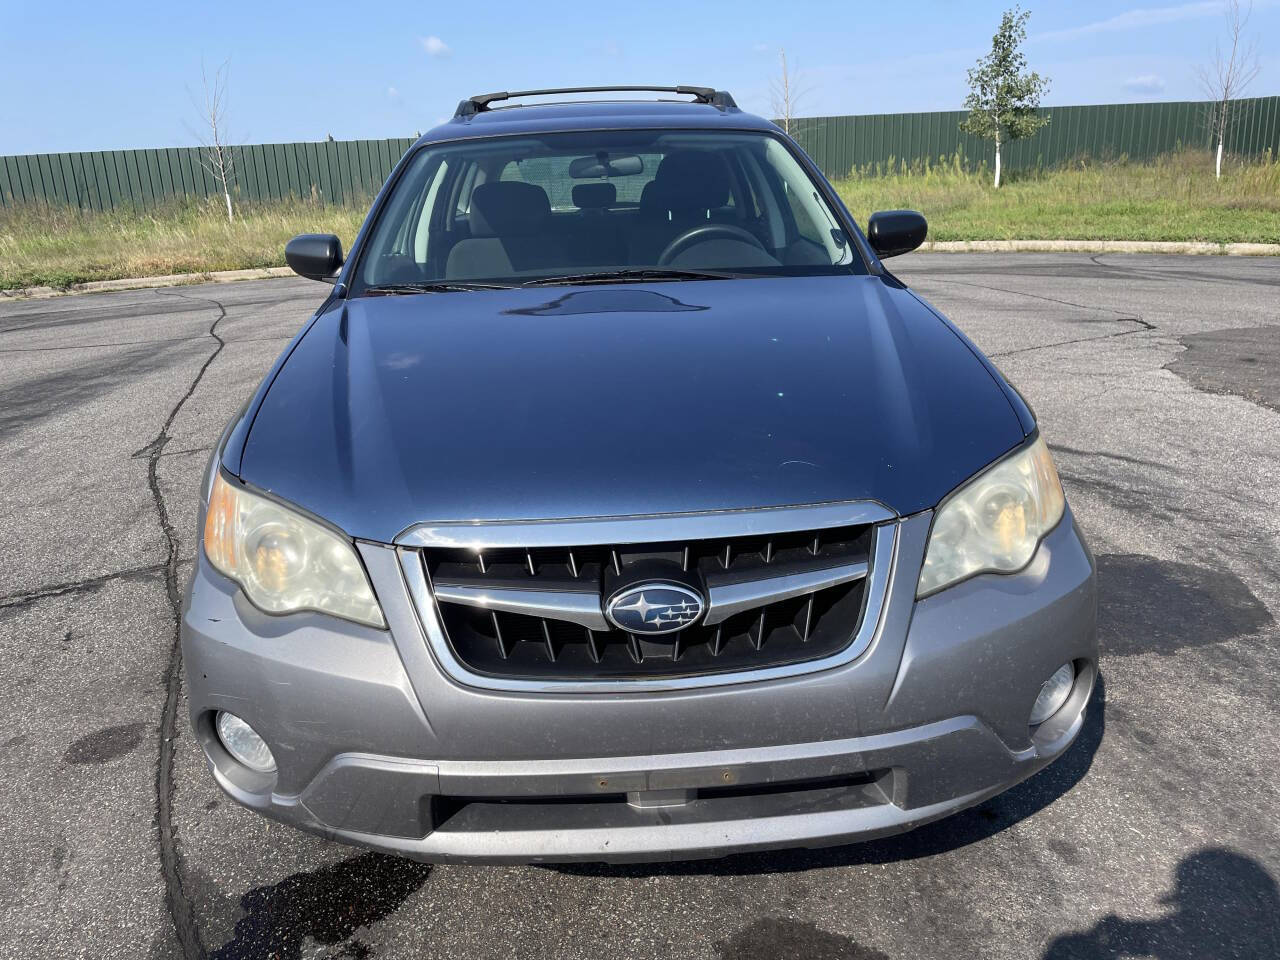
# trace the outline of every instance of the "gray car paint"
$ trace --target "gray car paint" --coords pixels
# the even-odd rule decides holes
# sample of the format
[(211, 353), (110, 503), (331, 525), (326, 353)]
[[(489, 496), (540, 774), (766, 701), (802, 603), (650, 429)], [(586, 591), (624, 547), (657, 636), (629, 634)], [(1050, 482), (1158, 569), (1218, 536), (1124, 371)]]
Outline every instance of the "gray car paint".
[[(306, 831), (422, 859), (476, 861), (665, 859), (864, 839), (910, 828), (979, 802), (1060, 757), (1078, 733), (1097, 671), (1094, 563), (1069, 511), (1021, 572), (978, 576), (917, 602), (914, 595), (934, 506), (954, 487), (1034, 432), (1030, 412), (985, 356), (872, 260), (870, 276), (737, 281), (619, 288), (571, 305), (547, 290), (398, 298), (356, 305), (332, 297), (282, 355), (209, 464), (314, 514), (354, 538), (390, 627), (381, 631), (310, 612), (273, 616), (260, 612), (199, 553), (180, 624), (192, 723), (218, 784), (237, 801)], [(433, 608), (414, 604), (402, 576), (395, 536), (416, 523), (463, 519), (536, 519), (752, 508), (858, 498), (886, 505), (898, 530), (887, 597), (871, 645), (851, 662), (782, 679), (659, 692), (603, 694), (482, 690), (447, 675), (425, 642)], [(586, 406), (561, 436), (541, 420), (554, 402), (572, 401), (574, 374), (596, 378), (588, 387), (636, 381), (662, 358), (663, 338), (689, 351), (667, 374), (677, 381), (702, 378), (720, 409), (674, 404), (668, 394), (631, 389), (611, 419)], [(686, 483), (670, 491), (606, 429), (623, 431), (655, 406), (715, 440)], [(631, 803), (567, 810), (554, 825), (512, 818), (476, 831), (432, 827), (433, 796), (532, 798), (588, 794), (625, 792)], [(786, 808), (759, 793), (740, 800), (728, 818), (696, 793), (713, 786), (773, 784), (877, 770), (876, 782), (848, 790), (838, 809)], [(475, 118), (476, 130), (435, 130), (422, 140), (519, 129), (588, 128), (617, 108), (594, 106)], [(256, 774), (231, 759), (212, 730), (217, 709), (246, 718), (270, 744), (280, 766), (275, 774)], [(1028, 727), (1029, 710), (1043, 680), (1067, 660), (1081, 671), (1066, 705), (1038, 729)], [(719, 343), (750, 373), (745, 387), (697, 358)], [(714, 124), (705, 110), (660, 109), (678, 125)], [(579, 439), (605, 443), (626, 469), (608, 470)], [(638, 316), (660, 335), (637, 346), (622, 335)], [(523, 395), (531, 354), (541, 361), (548, 385)], [(441, 381), (468, 392), (472, 406), (449, 406)], [(520, 429), (502, 432), (514, 399)], [(653, 296), (697, 309), (655, 309)], [(515, 447), (524, 464), (492, 452)], [(583, 357), (614, 364), (599, 374)], [(674, 792), (689, 801), (655, 807)]]

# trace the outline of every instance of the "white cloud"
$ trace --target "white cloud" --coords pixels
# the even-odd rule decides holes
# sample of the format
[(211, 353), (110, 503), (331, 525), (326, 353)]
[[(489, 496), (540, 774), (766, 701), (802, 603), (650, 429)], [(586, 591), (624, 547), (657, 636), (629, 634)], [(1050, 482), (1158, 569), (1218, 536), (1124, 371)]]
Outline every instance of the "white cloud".
[(393, 100), (399, 99), (400, 95), (398, 89), (394, 86), (389, 86), (387, 89), (387, 97)]
[(440, 37), (433, 35), (420, 38), (420, 43), (427, 54), (433, 57), (447, 57), (452, 53), (451, 49)]
[(1158, 94), (1164, 92), (1166, 85), (1164, 78), (1155, 74), (1146, 74), (1132, 77), (1125, 81), (1124, 86), (1126, 90), (1136, 93), (1145, 94)]
[(1038, 41), (1071, 39), (1103, 33), (1120, 32), (1147, 28), (1163, 24), (1221, 15), (1225, 9), (1222, 0), (1201, 0), (1201, 1), (1162, 7), (1133, 9), (1102, 20), (1095, 21), (1076, 27), (1046, 32), (1037, 32), (1030, 38)]
[(769, 44), (762, 42), (755, 44), (753, 48), (754, 52), (759, 53), (763, 53), (768, 52), (771, 48)]

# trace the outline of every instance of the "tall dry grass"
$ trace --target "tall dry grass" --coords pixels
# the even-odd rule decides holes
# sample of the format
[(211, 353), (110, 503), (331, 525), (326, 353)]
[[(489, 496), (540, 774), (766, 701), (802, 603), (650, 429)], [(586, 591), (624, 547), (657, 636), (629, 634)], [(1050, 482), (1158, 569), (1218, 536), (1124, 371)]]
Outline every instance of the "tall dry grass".
[(239, 204), (234, 221), (229, 223), (220, 198), (139, 211), (94, 212), (40, 205), (0, 209), (0, 289), (40, 285), (62, 287), (84, 281), (283, 265), (283, 245), (294, 235), (305, 232), (336, 233), (349, 247), (367, 211), (367, 205), (336, 206), (310, 201), (290, 201), (267, 204)]
[(1254, 161), (1236, 160), (1226, 165), (1221, 181), (1214, 179), (1213, 157), (1206, 152), (1184, 151), (1141, 164), (1119, 160), (1103, 162), (1081, 159), (1066, 168), (1011, 173), (998, 191), (992, 187), (989, 170), (968, 168), (961, 155), (913, 162), (898, 161), (855, 170), (834, 184), (849, 208), (862, 223), (875, 210), (901, 208), (918, 209), (929, 219), (931, 240), (1002, 239), (1109, 239), (1280, 242), (1280, 160), (1269, 155)]

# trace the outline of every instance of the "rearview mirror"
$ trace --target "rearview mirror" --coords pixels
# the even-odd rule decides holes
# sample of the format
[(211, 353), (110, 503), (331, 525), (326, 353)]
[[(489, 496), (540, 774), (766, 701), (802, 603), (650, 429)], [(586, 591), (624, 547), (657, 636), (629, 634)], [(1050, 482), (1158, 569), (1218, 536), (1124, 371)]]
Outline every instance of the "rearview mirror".
[(637, 175), (643, 172), (644, 166), (641, 157), (633, 154), (609, 156), (603, 152), (595, 156), (586, 156), (577, 158), (571, 161), (569, 167), (570, 177), (576, 179), (591, 179)]
[(344, 261), (341, 243), (337, 236), (330, 234), (304, 234), (295, 237), (288, 242), (285, 249), (286, 262), (294, 272), (308, 279), (331, 282)]
[(928, 229), (925, 217), (918, 212), (909, 210), (892, 210), (873, 213), (868, 222), (867, 238), (880, 258), (887, 258), (907, 253), (917, 248), (926, 238)]

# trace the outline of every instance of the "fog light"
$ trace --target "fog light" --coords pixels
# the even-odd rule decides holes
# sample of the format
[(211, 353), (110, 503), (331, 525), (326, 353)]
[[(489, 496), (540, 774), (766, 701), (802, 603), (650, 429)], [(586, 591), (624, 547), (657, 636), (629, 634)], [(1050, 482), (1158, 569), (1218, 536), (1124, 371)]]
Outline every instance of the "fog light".
[(262, 773), (271, 773), (276, 771), (276, 762), (267, 744), (248, 723), (233, 714), (219, 711), (216, 718), (216, 727), (219, 738), (226, 750), (237, 760), (254, 771)]
[(1033, 726), (1041, 724), (1059, 710), (1068, 698), (1074, 683), (1075, 671), (1072, 663), (1066, 663), (1059, 668), (1042, 686), (1031, 712), (1029, 723)]

